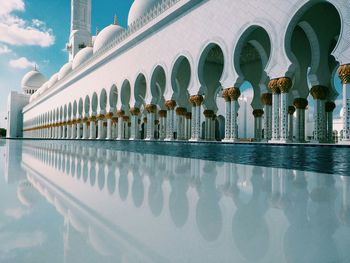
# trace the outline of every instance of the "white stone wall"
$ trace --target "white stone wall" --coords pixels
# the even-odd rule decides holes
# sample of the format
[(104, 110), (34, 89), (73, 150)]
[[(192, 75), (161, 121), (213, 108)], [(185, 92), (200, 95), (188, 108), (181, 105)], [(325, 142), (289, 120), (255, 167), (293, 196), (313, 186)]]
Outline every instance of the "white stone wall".
[(9, 138), (13, 138), (22, 137), (23, 121), (23, 117), (22, 113), (23, 107), (29, 103), (29, 98), (30, 96), (25, 94), (21, 94), (13, 91), (9, 94), (8, 98), (7, 113), (7, 132), (6, 137)]

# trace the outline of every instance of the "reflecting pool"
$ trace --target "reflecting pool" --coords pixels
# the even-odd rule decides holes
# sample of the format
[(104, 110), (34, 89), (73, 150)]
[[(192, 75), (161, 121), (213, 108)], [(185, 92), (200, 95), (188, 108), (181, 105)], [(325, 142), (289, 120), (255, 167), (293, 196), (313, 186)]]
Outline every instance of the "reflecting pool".
[[(189, 144), (176, 149), (176, 144), (129, 144), (132, 150), (126, 148), (126, 143), (111, 142), (27, 141), (0, 141), (0, 153), (2, 157), (0, 166), (0, 262), (73, 262), (177, 262), (212, 262), (321, 263), (348, 263), (350, 258), (350, 177), (346, 176), (349, 166), (346, 149), (330, 148), (312, 148), (302, 149), (263, 147), (263, 156), (253, 156), (254, 149), (213, 145), (196, 145), (201, 149), (196, 156)], [(289, 159), (290, 155), (300, 159), (300, 169), (294, 169)], [(312, 151), (320, 154), (313, 160), (307, 158)], [(327, 173), (319, 172), (325, 161), (328, 167)], [(221, 158), (222, 152), (231, 153), (231, 158)], [(272, 156), (276, 162), (270, 161)]]

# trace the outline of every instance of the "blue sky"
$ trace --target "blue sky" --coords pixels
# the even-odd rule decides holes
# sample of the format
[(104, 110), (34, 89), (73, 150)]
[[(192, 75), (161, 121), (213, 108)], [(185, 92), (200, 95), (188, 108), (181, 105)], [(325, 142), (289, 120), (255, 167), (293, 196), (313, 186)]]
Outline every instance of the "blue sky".
[[(20, 83), (23, 75), (32, 68), (31, 64), (35, 63), (39, 65), (40, 71), (48, 78), (54, 73), (58, 71), (62, 65), (67, 62), (67, 55), (63, 50), (68, 39), (70, 31), (70, 0), (0, 0), (0, 95), (0, 127), (4, 127), (5, 123), (4, 119), (6, 115), (7, 96), (10, 90), (20, 91)], [(95, 33), (96, 26), (101, 29), (113, 23), (114, 15), (117, 14), (119, 23), (126, 28), (128, 12), (133, 0), (92, 0), (92, 32)]]

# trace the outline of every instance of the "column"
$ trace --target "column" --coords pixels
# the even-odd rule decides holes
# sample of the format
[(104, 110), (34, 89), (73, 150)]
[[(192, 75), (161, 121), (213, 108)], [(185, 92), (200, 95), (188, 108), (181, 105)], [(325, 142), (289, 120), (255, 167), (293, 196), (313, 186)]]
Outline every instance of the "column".
[(328, 90), (328, 88), (324, 86), (318, 85), (311, 88), (310, 93), (314, 99), (314, 137), (312, 141), (312, 142), (317, 143), (322, 143), (326, 142), (326, 136), (324, 127), (326, 119), (325, 118), (325, 105), (324, 101), (326, 98)]
[(280, 141), (281, 143), (285, 143), (289, 142), (288, 137), (289, 133), (288, 132), (288, 94), (290, 89), (292, 85), (292, 83), (291, 79), (286, 77), (283, 77), (278, 79), (278, 86), (281, 93), (280, 96)]
[(280, 90), (278, 84), (278, 79), (274, 79), (269, 82), (269, 88), (271, 89), (272, 93), (272, 135), (271, 142), (278, 142), (280, 139)]
[(82, 139), (87, 139), (89, 138), (88, 127), (88, 117), (84, 117), (83, 122), (83, 135)]
[(194, 95), (189, 97), (189, 102), (191, 105), (191, 112), (192, 116), (191, 125), (191, 136), (190, 141), (194, 141), (195, 139), (195, 134), (196, 130), (195, 123), (197, 110), (196, 112), (196, 105), (195, 100), (196, 96)]
[(77, 126), (76, 128), (77, 124), (77, 120), (73, 119), (72, 121), (71, 128), (71, 137), (69, 138), (74, 139), (76, 139), (77, 135)]
[(293, 132), (294, 130), (294, 116), (293, 118), (295, 111), (295, 107), (293, 106), (289, 106), (288, 109), (288, 141), (293, 142), (294, 140)]
[(265, 142), (271, 140), (272, 136), (272, 94), (270, 93), (263, 93), (261, 97), (261, 101), (264, 107), (263, 109), (264, 113), (263, 118), (263, 130), (264, 130), (263, 134), (263, 138)]
[(340, 78), (343, 86), (343, 114), (342, 118), (343, 126), (343, 138), (341, 143), (348, 144), (350, 144), (350, 64), (344, 64), (339, 67), (338, 72)]
[(326, 117), (326, 141), (329, 143), (334, 143), (333, 136), (333, 112), (336, 106), (334, 102), (330, 101), (327, 101), (325, 105)]
[(72, 127), (71, 128), (72, 124), (72, 121), (70, 120), (67, 121), (66, 130), (66, 139), (71, 139), (71, 135)]
[(182, 107), (178, 107), (176, 110), (176, 117), (177, 119), (176, 126), (177, 140), (184, 140), (185, 138), (185, 130), (184, 132), (185, 126), (185, 118), (187, 111), (187, 109)]
[(148, 113), (148, 120), (147, 131), (147, 135), (146, 140), (154, 140), (155, 138), (155, 115), (157, 110), (157, 106), (153, 104), (149, 104), (145, 106)]
[(112, 120), (112, 138), (114, 139), (118, 138), (118, 117), (113, 117)]
[(175, 117), (174, 119), (175, 112), (174, 110), (176, 106), (176, 102), (173, 100), (167, 100), (165, 103), (165, 105), (167, 109), (167, 113), (166, 124), (167, 122), (166, 129), (166, 138), (165, 140), (169, 141), (174, 139), (174, 123)]
[(185, 139), (188, 140), (191, 138), (191, 126), (192, 114), (191, 112), (187, 112), (186, 115), (185, 130)]
[(122, 139), (124, 139), (128, 140), (129, 138), (129, 129), (131, 125), (131, 123), (129, 123), (129, 116), (124, 115), (122, 119), (123, 119), (123, 130)]
[(130, 140), (140, 139), (139, 138), (139, 129), (138, 116), (140, 113), (140, 109), (135, 107), (130, 109), (131, 117), (131, 125), (130, 136)]
[(98, 133), (97, 139), (101, 140), (104, 139), (105, 139), (104, 130), (104, 123), (105, 115), (103, 114), (99, 114), (97, 117), (97, 135)]
[(213, 140), (212, 129), (212, 120), (214, 116), (214, 112), (211, 110), (204, 110), (203, 115), (204, 113), (205, 119), (205, 124), (204, 139), (208, 141), (212, 141)]
[(223, 90), (222, 97), (224, 98), (225, 104), (225, 137), (223, 141), (230, 141), (231, 137), (231, 100), (229, 94), (229, 88), (227, 88)]
[(159, 138), (160, 140), (164, 140), (165, 139), (167, 134), (166, 129), (167, 113), (167, 111), (165, 110), (160, 110), (159, 113), (160, 124), (159, 133)]
[(308, 103), (307, 99), (303, 98), (296, 98), (293, 103), (296, 109), (296, 117), (295, 126), (296, 124), (295, 131), (296, 131), (295, 138), (295, 142), (300, 143), (305, 143), (305, 110), (308, 105)]
[(147, 137), (148, 124), (148, 120), (147, 117), (145, 117), (143, 118), (144, 130), (144, 134), (143, 139), (146, 139)]
[(123, 117), (125, 113), (123, 110), (119, 110), (118, 112), (117, 110), (118, 122), (118, 135), (117, 139), (120, 140), (122, 140), (124, 137), (124, 124)]
[(62, 137), (62, 127), (63, 123), (61, 122), (59, 122), (58, 127), (58, 139), (61, 139)]
[(91, 116), (89, 119), (90, 123), (90, 134), (89, 139), (96, 139), (96, 118), (95, 116)]
[(241, 94), (240, 89), (236, 87), (233, 87), (229, 89), (228, 93), (231, 100), (231, 115), (230, 113), (231, 121), (230, 119), (231, 128), (230, 130), (231, 132), (230, 139), (231, 137), (230, 141), (233, 142), (239, 141), (238, 134), (238, 127), (237, 120), (239, 107), (238, 98), (239, 98)]
[(76, 137), (74, 138), (79, 139), (81, 139), (82, 136), (81, 131), (81, 120), (82, 122), (81, 117), (80, 115), (76, 121)]
[(264, 113), (265, 112), (261, 109), (255, 109), (254, 111), (253, 109), (254, 123), (254, 138), (256, 142), (260, 142), (262, 139), (262, 117)]

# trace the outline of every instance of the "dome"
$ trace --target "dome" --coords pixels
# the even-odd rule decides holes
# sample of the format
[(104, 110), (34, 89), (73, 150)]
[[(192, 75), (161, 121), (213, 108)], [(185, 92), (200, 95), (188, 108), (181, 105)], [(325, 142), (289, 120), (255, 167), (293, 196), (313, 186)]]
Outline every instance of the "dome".
[(76, 55), (73, 60), (72, 67), (73, 71), (75, 69), (88, 60), (93, 54), (93, 48), (91, 47), (87, 47), (79, 51)]
[(95, 53), (102, 49), (104, 47), (115, 38), (123, 31), (123, 28), (121, 26), (114, 24), (111, 25), (105, 28), (97, 35), (95, 40), (94, 43), (93, 52)]
[(161, 0), (135, 0), (130, 9), (128, 17), (128, 25), (130, 25), (138, 19), (144, 15), (153, 8), (156, 4), (161, 2)]
[(66, 63), (65, 65), (63, 65), (58, 74), (58, 80), (61, 80), (62, 79), (69, 74), (72, 70), (72, 62), (70, 62)]
[(48, 82), (48, 88), (51, 88), (58, 80), (58, 73), (57, 73), (53, 75), (52, 76)]
[(23, 78), (21, 84), (22, 89), (25, 90), (29, 89), (34, 90), (32, 89), (36, 90), (42, 86), (46, 81), (45, 77), (36, 69), (34, 69), (26, 74)]

